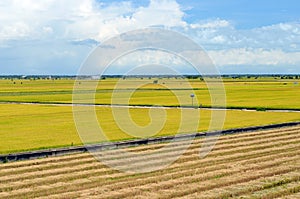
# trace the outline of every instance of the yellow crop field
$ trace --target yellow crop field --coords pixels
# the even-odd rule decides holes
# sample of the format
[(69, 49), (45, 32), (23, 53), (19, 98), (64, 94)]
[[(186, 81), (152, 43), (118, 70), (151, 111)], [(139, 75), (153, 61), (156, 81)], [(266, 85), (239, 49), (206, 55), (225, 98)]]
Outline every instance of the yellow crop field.
[[(1, 111), (0, 114), (0, 153), (5, 153), (28, 150), (77, 145), (81, 145), (81, 141), (75, 127), (72, 110), (71, 106), (35, 105), (13, 104), (0, 104)], [(296, 112), (267, 112), (227, 110), (226, 113), (225, 129), (250, 126), (280, 123), (300, 120), (300, 114)], [(99, 122), (105, 133), (111, 140), (125, 140), (133, 138), (133, 137), (125, 133), (120, 129), (115, 121), (112, 111), (110, 107), (95, 107)], [(172, 135), (178, 132), (178, 125), (180, 121), (181, 115), (180, 109), (166, 109), (166, 120), (163, 128), (154, 136)], [(130, 108), (130, 113), (133, 121), (141, 126), (147, 125), (150, 121), (149, 112), (149, 108)], [(211, 118), (211, 110), (200, 110), (192, 109), (186, 111), (193, 111), (191, 118), (195, 113), (200, 114), (200, 118), (198, 131), (207, 131)], [(188, 131), (179, 133), (194, 132), (187, 129)], [(104, 141), (100, 139), (99, 142)]]
[[(211, 98), (205, 82), (198, 80), (189, 80), (191, 87), (182, 86), (188, 80), (178, 79), (161, 79), (157, 78), (158, 84), (153, 84), (154, 79), (113, 79), (108, 78), (100, 81), (95, 92), (95, 102), (98, 104), (111, 104), (111, 99), (116, 85), (118, 82), (118, 89), (127, 94), (135, 90), (130, 100), (130, 105), (166, 105), (170, 106), (183, 105), (191, 105), (190, 93), (194, 92), (198, 102), (194, 105), (211, 106)], [(259, 79), (250, 79), (234, 80), (224, 79), (224, 84), (226, 93), (227, 107), (244, 108), (254, 108), (285, 109), (300, 109), (300, 87), (299, 80), (287, 80), (263, 78)], [(0, 80), (0, 102), (27, 102), (58, 103), (72, 103), (72, 96), (74, 80), (68, 79), (61, 80)], [(171, 90), (176, 90), (176, 95), (184, 97), (184, 101), (180, 105)], [(87, 82), (93, 80), (83, 80), (79, 82), (83, 85)], [(138, 84), (145, 85), (138, 88), (134, 87)]]

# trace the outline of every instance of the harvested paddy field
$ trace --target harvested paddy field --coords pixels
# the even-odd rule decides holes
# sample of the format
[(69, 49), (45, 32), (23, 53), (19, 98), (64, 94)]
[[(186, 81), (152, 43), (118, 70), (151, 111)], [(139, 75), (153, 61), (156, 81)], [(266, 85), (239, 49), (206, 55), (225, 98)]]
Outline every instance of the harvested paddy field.
[[(185, 153), (175, 162), (165, 169), (153, 172), (141, 174), (130, 174), (117, 171), (110, 168), (97, 161), (88, 153), (10, 163), (0, 165), (1, 172), (0, 193), (0, 198), (30, 198), (34, 197), (41, 198), (279, 198), (299, 198), (300, 186), (300, 126), (284, 128), (231, 135), (221, 136), (213, 150), (206, 158), (199, 158), (199, 152), (203, 139), (196, 139)], [(151, 167), (163, 157), (168, 158), (186, 143), (182, 141), (171, 150), (163, 150), (159, 157), (154, 156), (142, 161), (138, 161), (134, 154), (145, 153), (164, 146), (164, 144), (157, 144), (128, 148), (127, 150), (133, 152), (131, 156), (119, 156), (116, 150), (106, 151), (111, 154), (111, 161), (116, 161), (121, 165), (126, 160), (134, 160), (136, 165), (144, 167)]]

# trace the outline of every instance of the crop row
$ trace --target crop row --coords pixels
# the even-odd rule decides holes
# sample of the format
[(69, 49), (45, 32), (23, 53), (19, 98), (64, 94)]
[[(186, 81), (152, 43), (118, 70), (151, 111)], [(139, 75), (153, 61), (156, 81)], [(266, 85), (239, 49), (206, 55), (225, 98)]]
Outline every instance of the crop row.
[[(225, 136), (221, 136), (212, 152), (205, 158), (199, 158), (199, 152), (203, 139), (194, 140), (185, 153), (171, 165), (165, 169), (148, 173), (136, 174), (125, 173), (112, 169), (97, 161), (89, 153), (11, 163), (0, 165), (0, 198), (30, 198), (34, 197), (47, 198), (88, 198), (107, 198), (131, 198), (135, 197), (162, 198), (224, 198), (241, 196), (252, 198), (263, 196), (267, 198), (279, 197), (289, 194), (296, 194), (300, 191), (299, 187), (300, 175), (300, 126), (296, 127)], [(167, 144), (156, 144), (126, 149), (121, 149), (131, 153), (125, 156), (117, 150), (98, 152), (104, 160), (120, 168), (130, 169), (142, 168), (149, 169), (173, 158), (179, 150), (184, 149), (186, 142), (182, 141), (175, 144), (173, 148), (163, 147)], [(158, 154), (150, 154), (157, 149), (162, 151)], [(128, 165), (129, 160), (132, 164)]]

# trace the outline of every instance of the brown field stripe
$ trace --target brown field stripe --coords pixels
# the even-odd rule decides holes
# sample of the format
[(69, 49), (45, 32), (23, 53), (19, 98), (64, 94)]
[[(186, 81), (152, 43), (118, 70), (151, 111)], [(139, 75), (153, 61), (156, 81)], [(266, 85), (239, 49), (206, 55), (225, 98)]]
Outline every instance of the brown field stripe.
[(276, 198), (281, 199), (296, 199), (300, 198), (300, 187), (299, 183), (294, 187), (293, 187), (286, 191), (277, 195)]
[[(287, 155), (285, 154), (276, 154), (277, 157), (281, 157), (281, 156), (283, 157)], [(272, 159), (273, 159), (273, 157), (268, 155), (266, 159), (265, 157), (265, 160)], [(294, 153), (288, 153), (288, 155), (293, 156), (297, 154), (298, 153), (292, 152)], [(259, 161), (264, 160), (261, 158), (258, 159), (253, 162), (256, 163)], [(225, 167), (223, 165), (219, 165), (218, 168), (221, 166), (221, 168)], [(188, 171), (184, 170), (184, 173), (188, 173)], [(249, 160), (247, 162), (249, 163), (253, 161), (251, 160), (250, 162)], [(191, 169), (189, 170), (191, 170), (195, 169), (193, 168)], [(239, 163), (242, 164), (242, 162)], [(44, 176), (47, 177), (47, 176), (48, 175)], [(122, 175), (119, 176), (122, 177)], [(179, 170), (180, 173), (181, 171)], [(178, 174), (178, 171), (176, 171), (177, 172)], [(193, 170), (192, 173), (194, 172)], [(273, 156), (275, 156), (274, 154)], [(207, 168), (206, 170), (208, 170)], [(111, 177), (113, 177), (112, 175)], [(126, 177), (125, 175), (124, 177)], [(120, 179), (122, 179), (121, 177)]]
[[(277, 163), (270, 163), (267, 165), (264, 166), (266, 167), (270, 167), (271, 164), (273, 164), (273, 165)], [(129, 184), (125, 183), (125, 187), (126, 186)], [(118, 188), (117, 186), (117, 190), (121, 190)], [(211, 177), (215, 175), (214, 173)], [(103, 186), (99, 186), (102, 188), (103, 188)], [(283, 160), (280, 162), (284, 162)], [(158, 177), (160, 176), (155, 176)], [(286, 162), (288, 161), (284, 161)], [(277, 164), (279, 164), (278, 162)], [(200, 175), (202, 175), (201, 173)], [(81, 190), (80, 192), (82, 192)], [(271, 159), (271, 161), (272, 161), (272, 160)], [(246, 165), (246, 167), (247, 167), (247, 166)], [(209, 179), (208, 178), (208, 180), (209, 180)], [(107, 191), (107, 190), (106, 189), (106, 191)]]
[[(239, 195), (241, 196), (239, 197), (246, 198), (267, 198), (265, 199), (272, 198), (277, 198), (282, 196), (286, 196), (287, 197), (290, 195), (300, 192), (300, 180), (299, 171), (298, 173), (291, 177), (287, 176), (279, 176), (279, 179), (266, 184), (262, 186), (264, 189), (261, 189), (257, 188), (257, 191), (249, 189), (248, 194)], [(224, 194), (224, 196), (225, 196), (229, 194)], [(298, 197), (294, 197), (292, 198), (296, 198)], [(289, 174), (292, 175), (292, 173)]]
[[(291, 139), (296, 138), (300, 135), (292, 133), (294, 134), (288, 135), (282, 134), (282, 137), (280, 136), (275, 137), (263, 140), (248, 142), (241, 142), (229, 143), (231, 144), (226, 143), (225, 146), (220, 146), (217, 144), (214, 148), (211, 154), (211, 155), (218, 151), (219, 151), (223, 150), (222, 156), (226, 153), (231, 153), (231, 151), (223, 151), (225, 149), (229, 149), (233, 150), (237, 148), (247, 146), (254, 147), (250, 145), (260, 145), (266, 143), (273, 142), (271, 141), (276, 141), (293, 140)], [(129, 159), (133, 161), (135, 161), (141, 159), (134, 154), (132, 154), (125, 156), (120, 156), (120, 154), (117, 149), (114, 154), (113, 154), (107, 158), (102, 158), (102, 160), (108, 160), (112, 159), (111, 163), (115, 162), (119, 163), (119, 160), (121, 165), (122, 163), (122, 159), (125, 159), (125, 161)], [(200, 151), (200, 146), (194, 145), (192, 145), (189, 150), (184, 155), (195, 154)], [(178, 149), (176, 146), (175, 149), (171, 148), (163, 151), (161, 152), (166, 152), (164, 156), (160, 154), (159, 157), (166, 157), (176, 149)], [(151, 156), (153, 155), (144, 154), (144, 159), (148, 160), (153, 158), (154, 160), (156, 157), (155, 155)]]
[[(67, 171), (63, 172), (59, 170), (58, 171), (57, 173), (53, 172), (48, 173), (54, 175), (56, 175), (54, 174), (67, 173), (79, 171), (81, 170), (81, 168), (70, 168), (70, 171), (66, 170)], [(98, 165), (96, 166), (98, 167), (92, 166), (89, 164), (88, 163), (87, 167), (82, 167), (82, 169), (87, 170), (87, 169), (91, 168), (90, 169), (96, 168), (99, 169), (103, 167), (104, 166)], [(29, 175), (31, 173), (26, 173), (26, 175), (28, 175), (28, 178), (33, 177), (40, 177), (38, 173), (34, 173), (31, 175)], [(3, 178), (2, 177), (2, 182), (13, 181), (14, 179), (14, 178), (8, 178), (8, 180), (6, 175), (3, 180)], [(23, 177), (19, 175), (15, 177), (15, 179), (16, 180), (20, 181), (22, 178)], [(197, 154), (197, 151), (195, 151), (191, 153), (190, 152), (190, 151), (186, 154), (185, 155), (189, 154), (193, 154), (193, 153)], [(285, 139), (276, 138), (278, 139), (282, 140), (281, 141)], [(261, 144), (261, 140), (260, 142), (256, 142), (260, 144)], [(17, 173), (13, 173), (14, 175)], [(27, 179), (25, 178), (27, 177), (23, 178), (23, 179)], [(44, 170), (40, 171), (41, 172)], [(44, 176), (46, 175), (41, 175)], [(229, 148), (231, 148), (230, 146)], [(97, 162), (96, 163), (97, 165)]]
[[(93, 156), (86, 159), (88, 160), (90, 161), (82, 161), (87, 158), (79, 159), (74, 159), (73, 158), (74, 162), (70, 161), (66, 162), (63, 163), (59, 161), (54, 161), (56, 162), (49, 165), (40, 165), (40, 164), (27, 168), (26, 167), (24, 171), (22, 168), (22, 167), (19, 169), (9, 169), (11, 173), (15, 174), (19, 173), (28, 172), (26, 173), (37, 171), (43, 169), (41, 170), (47, 169), (62, 168), (68, 166), (68, 167), (72, 167), (73, 165), (84, 164), (89, 164), (94, 162)], [(9, 172), (6, 171), (8, 170), (2, 169), (0, 175), (1, 176), (5, 176), (9, 175)], [(219, 147), (219, 143), (215, 148), (214, 150), (217, 150)], [(196, 149), (200, 146), (193, 145), (193, 148), (197, 148)], [(237, 146), (235, 145), (231, 145), (233, 146), (228, 146), (231, 147), (236, 148)], [(281, 135), (276, 138), (278, 138), (281, 136), (287, 136), (284, 134)], [(227, 147), (223, 148), (224, 149)], [(290, 131), (289, 133), (291, 133)], [(237, 143), (236, 141), (235, 143)], [(64, 161), (64, 158), (63, 159)]]
[[(112, 154), (112, 155), (107, 158), (106, 159), (113, 159), (113, 161), (117, 162), (123, 159), (135, 158), (135, 154), (132, 154), (125, 156), (124, 155), (120, 156), (120, 153), (119, 155), (118, 150), (114, 150), (113, 152), (110, 151), (107, 153)], [(179, 147), (176, 147), (162, 151), (160, 152), (172, 152), (177, 149), (180, 149), (181, 147), (182, 146), (177, 146)], [(260, 143), (262, 143), (272, 141), (276, 141), (277, 138), (278, 140), (280, 136), (276, 136), (277, 137), (270, 138), (269, 140), (265, 141), (260, 141)], [(232, 146), (227, 146), (227, 148), (233, 148), (240, 146), (244, 146), (242, 145), (246, 143), (240, 143), (239, 145), (233, 144), (230, 145)], [(214, 151), (221, 150), (222, 148), (222, 150), (226, 149), (226, 147), (220, 147), (219, 149), (218, 144), (214, 149)], [(286, 137), (288, 138), (281, 138), (281, 140), (289, 139), (288, 135), (282, 134), (281, 136)], [(197, 150), (198, 146), (194, 145), (192, 145), (192, 148)], [(148, 155), (146, 155), (144, 157), (148, 159), (152, 157)], [(290, 132), (291, 136), (296, 136), (293, 134), (296, 134)], [(249, 142), (249, 144), (257, 143), (257, 141), (252, 143)], [(168, 153), (165, 153), (165, 156), (168, 156)], [(104, 159), (106, 158), (102, 158), (101, 160), (106, 160)], [(122, 162), (119, 163), (122, 164)], [(114, 153), (116, 154), (113, 154)], [(154, 157), (155, 159), (155, 156)], [(134, 162), (134, 159), (133, 160)]]
[[(229, 169), (219, 172), (209, 172), (204, 174), (202, 173), (184, 177), (180, 178), (170, 179), (171, 180), (160, 182), (158, 185), (156, 182), (148, 183), (141, 185), (137, 185), (134, 189), (131, 184), (126, 184), (122, 185), (127, 188), (125, 188), (118, 186), (113, 185), (108, 187), (101, 187), (101, 189), (106, 191), (97, 193), (104, 197), (120, 198), (129, 197), (129, 198), (139, 193), (143, 192), (156, 193), (162, 190), (169, 190), (174, 188), (174, 192), (179, 191), (177, 192), (181, 192), (180, 187), (184, 185), (188, 186), (194, 183), (205, 184), (204, 181), (211, 181), (214, 177), (219, 175), (223, 176), (222, 180), (228, 176), (228, 178), (234, 177), (236, 176), (240, 176), (240, 172), (248, 172), (253, 171), (246, 177), (251, 177), (252, 172), (257, 170), (264, 171), (268, 171), (272, 168), (283, 164), (284, 163), (288, 164), (298, 160), (299, 156), (290, 160), (283, 160), (274, 162), (273, 159), (262, 165), (253, 164), (255, 165), (247, 165), (241, 168), (237, 169)], [(287, 169), (286, 168), (278, 170), (278, 172), (282, 173), (288, 172), (295, 169), (295, 168), (300, 169), (300, 165), (297, 166), (299, 167), (295, 167)], [(214, 187), (207, 186), (202, 186), (202, 191), (210, 189)], [(118, 192), (113, 196), (108, 190), (114, 191), (118, 190)], [(271, 173), (267, 175), (272, 175), (276, 173), (276, 168), (275, 171), (269, 172)], [(171, 198), (176, 197), (176, 194), (170, 196)], [(218, 187), (222, 186), (222, 183), (218, 183)], [(164, 198), (164, 195), (160, 195), (161, 198)]]
[[(2, 171), (6, 169), (20, 169), (23, 167), (33, 166), (31, 168), (36, 166), (37, 167), (44, 166), (44, 164), (50, 163), (57, 164), (55, 163), (60, 164), (62, 160), (65, 160), (69, 162), (73, 160), (77, 161), (80, 157), (81, 160), (85, 159), (89, 159), (93, 157), (91, 155), (87, 153), (88, 154), (83, 153), (85, 154), (77, 154), (62, 156), (45, 158), (33, 160), (27, 160), (18, 162), (14, 162), (6, 164), (0, 164), (0, 168)], [(299, 125), (298, 127), (289, 127), (291, 128), (282, 129), (274, 131), (270, 130), (264, 131), (255, 132), (251, 132), (243, 134), (235, 134), (223, 136), (219, 137), (219, 141), (224, 140), (230, 140), (235, 141), (233, 140), (236, 136), (237, 138), (238, 139), (244, 137), (251, 137), (248, 139), (256, 139), (256, 136), (260, 136), (271, 132), (273, 134), (268, 135), (266, 136), (270, 137), (274, 134), (282, 133), (283, 130), (284, 130), (286, 134), (287, 132), (300, 130), (300, 129)], [(152, 148), (152, 145), (147, 145), (145, 146), (141, 146), (136, 148), (145, 147), (146, 147), (146, 150)], [(202, 139), (198, 139), (197, 143), (202, 141)], [(154, 144), (157, 145), (165, 145), (163, 144)]]
[[(254, 141), (253, 143), (257, 142), (258, 139), (261, 139), (270, 138), (269, 141), (278, 139), (278, 137), (292, 135), (297, 135), (299, 131), (292, 131), (290, 132), (286, 132), (276, 136), (272, 135), (268, 135), (264, 136), (253, 137), (242, 139), (237, 139), (230, 141), (226, 141), (224, 142), (219, 140), (214, 148), (214, 150), (219, 150), (224, 149), (227, 147), (237, 147), (237, 142), (240, 145), (244, 144), (244, 142), (249, 141)], [(111, 151), (105, 151), (102, 153), (98, 153), (100, 154), (104, 154), (110, 157), (106, 158), (106, 159), (110, 159), (110, 158), (115, 160), (121, 158), (119, 159), (124, 159), (133, 157), (137, 156), (135, 154), (123, 155), (120, 158), (118, 151), (121, 151), (119, 150), (115, 150)], [(177, 150), (186, 148), (185, 147), (181, 145), (185, 145), (185, 143), (183, 142), (171, 148), (168, 148), (160, 152), (165, 152)], [(193, 149), (198, 148), (199, 150), (199, 146), (196, 144), (198, 144), (204, 141), (201, 139), (202, 140), (197, 140), (197, 142), (192, 143), (190, 148)], [(223, 148), (222, 146), (218, 146), (220, 145), (224, 145), (227, 144), (231, 144), (231, 146), (229, 145)], [(137, 150), (135, 150), (135, 152), (140, 152)], [(102, 158), (102, 160), (105, 160), (105, 158)]]
[[(164, 160), (168, 159), (169, 156), (173, 154), (170, 152), (166, 154), (150, 155), (145, 155), (141, 158), (137, 157), (131, 158), (130, 161), (136, 161), (136, 165), (142, 165), (149, 164), (149, 160), (152, 160), (151, 163), (152, 164), (160, 163), (162, 158), (164, 158)], [(241, 149), (237, 146), (239, 152), (244, 152), (254, 150), (258, 150), (263, 149), (267, 146), (271, 145), (275, 145), (272, 143), (270, 144), (268, 140), (260, 144), (259, 144), (252, 146), (243, 145), (241, 148), (243, 147), (245, 148)], [(211, 154), (210, 153), (210, 157), (218, 156), (223, 156), (229, 154), (231, 154), (238, 150), (235, 148), (229, 148), (229, 150), (218, 152), (219, 151), (214, 152), (213, 150)], [(296, 136), (294, 135), (292, 136), (291, 136), (286, 139), (276, 139), (281, 141), (276, 144), (279, 146), (284, 143), (286, 144), (291, 142), (289, 141), (300, 137), (300, 135)], [(114, 160), (110, 161), (116, 165), (124, 165), (128, 160), (128, 159), (121, 161), (117, 159), (116, 161)], [(194, 154), (197, 156), (197, 149), (196, 149), (191, 152), (189, 151), (185, 153), (185, 155)], [(267, 143), (270, 145), (263, 145)], [(181, 159), (177, 160), (180, 161)]]
[(174, 187), (175, 186), (171, 185), (174, 190), (172, 193), (165, 196), (161, 195), (160, 198), (171, 198), (180, 197), (192, 194), (193, 193), (200, 192), (208, 190), (222, 187), (226, 187), (230, 185), (235, 184), (252, 181), (255, 180), (262, 178), (269, 177), (276, 175), (280, 175), (288, 173), (292, 171), (300, 171), (300, 165), (298, 162), (298, 166), (288, 167), (290, 165), (282, 165), (282, 168), (274, 168), (271, 172), (269, 167), (258, 171), (260, 172), (256, 174), (257, 170), (250, 171), (245, 174), (241, 175), (241, 173), (238, 173), (234, 175), (227, 176), (220, 178), (223, 180), (218, 180), (218, 183), (211, 183), (211, 185), (203, 186), (198, 186), (199, 184), (201, 185), (201, 181), (196, 181), (199, 179), (194, 179), (194, 183), (192, 178), (187, 181)]
[[(228, 142), (233, 142), (236, 140), (244, 140), (244, 139), (241, 138), (245, 138), (245, 140), (251, 140), (257, 139), (257, 137), (271, 137), (278, 134), (282, 134), (283, 130), (286, 133), (300, 132), (300, 126), (298, 126), (296, 127), (285, 128), (274, 130), (268, 130), (260, 131), (245, 133), (238, 134), (222, 135), (218, 138), (218, 141), (224, 143), (227, 141)], [(137, 147), (129, 148), (128, 151), (141, 151), (145, 150), (154, 149), (161, 148), (159, 147), (166, 145), (163, 143), (159, 143), (152, 146), (151, 145), (146, 145)], [(195, 139), (194, 143), (198, 143), (202, 142), (203, 138), (199, 138)], [(184, 143), (184, 141), (178, 141), (177, 143), (180, 145), (182, 143)]]
[(13, 162), (5, 163), (0, 163), (0, 170), (7, 169), (12, 169), (26, 167), (35, 166), (44, 164), (61, 162), (63, 160), (67, 161), (71, 161), (75, 159), (81, 158), (83, 159), (91, 157), (91, 155), (87, 153), (83, 153), (79, 154), (75, 154), (62, 156), (58, 156), (45, 158), (30, 160), (25, 160)]
[[(93, 198), (91, 194), (90, 196), (89, 193), (96, 192), (100, 188), (102, 187), (96, 187), (98, 188), (94, 188), (89, 190), (84, 190), (76, 192), (63, 193), (61, 194), (51, 195), (52, 198), (75, 198), (73, 197), (79, 198), (79, 196), (83, 197), (83, 198), (87, 197), (85, 198)], [(140, 197), (143, 196), (144, 199), (146, 195), (147, 197), (147, 194), (143, 194), (146, 192), (140, 192), (143, 193)], [(100, 196), (103, 196), (101, 195), (96, 195), (95, 199), (96, 198)], [(123, 191), (121, 190), (117, 191), (119, 192)], [(40, 197), (43, 198), (47, 198), (45, 197)], [(188, 197), (186, 198), (190, 198), (192, 197)], [(297, 174), (299, 174), (298, 172)], [(149, 198), (151, 198), (150, 196)], [(219, 196), (218, 198), (220, 198)]]
[[(287, 188), (287, 189), (280, 192), (278, 192), (274, 194), (271, 193), (266, 195), (266, 196), (263, 197), (268, 198), (272, 198), (276, 197), (289, 196), (290, 194), (299, 193), (300, 191), (300, 185), (298, 181), (296, 184), (295, 182), (295, 186)], [(292, 195), (290, 196), (294, 198), (293, 196)], [(298, 197), (300, 196), (296, 197), (295, 198), (300, 198)]]
[(183, 198), (190, 198), (209, 199), (228, 198), (233, 197), (237, 197), (245, 199), (248, 198), (257, 198), (254, 196), (259, 196), (259, 198), (267, 198), (266, 196), (271, 191), (272, 195), (280, 193), (286, 189), (290, 186), (294, 187), (296, 183), (299, 187), (300, 173), (296, 171), (292, 171), (292, 172), (280, 175), (277, 175), (264, 178), (261, 178), (247, 182), (236, 184), (231, 185), (220, 188), (211, 189), (207, 191), (201, 192), (197, 192), (193, 194), (189, 194), (184, 196)]

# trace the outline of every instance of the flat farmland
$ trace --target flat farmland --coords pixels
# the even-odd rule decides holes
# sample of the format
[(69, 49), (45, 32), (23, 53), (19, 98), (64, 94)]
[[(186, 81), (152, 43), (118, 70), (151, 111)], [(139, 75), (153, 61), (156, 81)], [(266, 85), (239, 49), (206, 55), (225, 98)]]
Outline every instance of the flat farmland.
[[(93, 156), (87, 153), (10, 163), (0, 165), (1, 172), (0, 191), (0, 198), (113, 198), (223, 198), (263, 198), (267, 199), (276, 198), (299, 198), (300, 188), (300, 126), (294, 127), (223, 136), (220, 137), (212, 152), (205, 158), (199, 158), (199, 150), (204, 140), (196, 139), (179, 159), (168, 167), (162, 170), (141, 174), (129, 174), (112, 169), (95, 160)], [(160, 161), (162, 157), (167, 158), (173, 155), (175, 151), (184, 145), (186, 141), (181, 141), (171, 149), (165, 149), (159, 156), (146, 156), (147, 152), (161, 147), (166, 144), (156, 144), (136, 147), (125, 149), (131, 152), (131, 156), (119, 157), (116, 149), (105, 153), (111, 153), (111, 161), (116, 161), (120, 164), (125, 161), (131, 160), (137, 165), (144, 167), (150, 167)], [(145, 154), (147, 161), (137, 159), (135, 154)]]
[[(73, 118), (72, 107), (63, 105), (61, 106), (46, 105), (0, 104), (1, 111), (0, 114), (0, 153), (7, 153), (40, 149), (77, 145), (82, 145), (75, 126)], [(297, 112), (265, 112), (249, 111), (227, 110), (224, 128), (226, 129), (251, 126), (260, 125), (273, 124), (300, 120), (300, 114)], [(115, 121), (112, 111), (110, 107), (96, 107), (96, 112), (100, 125), (109, 139), (114, 140), (124, 140), (134, 138), (123, 132), (118, 126)], [(174, 108), (170, 109), (165, 109), (166, 113), (166, 121), (162, 129), (158, 132), (156, 136), (168, 135), (172, 135), (178, 132), (181, 115), (180, 109)], [(140, 126), (147, 126), (151, 121), (149, 114), (149, 108), (130, 108), (130, 114), (133, 121)], [(195, 114), (199, 114), (200, 118), (198, 132), (207, 131), (211, 118), (211, 110), (190, 109), (191, 122)], [(181, 133), (191, 133), (195, 131), (187, 127), (186, 131)], [(97, 142), (104, 142), (100, 138)]]
[[(23, 151), (78, 145), (82, 144), (74, 123), (72, 109), (72, 91), (75, 81), (70, 79), (48, 80), (7, 80), (0, 80), (0, 110), (0, 154)], [(108, 78), (99, 82), (95, 95), (97, 104), (111, 104), (113, 91), (118, 82), (120, 94), (117, 98), (121, 98), (131, 93), (129, 104), (134, 105), (148, 105), (175, 106), (179, 104), (177, 96), (183, 96), (183, 105), (191, 105), (190, 93), (194, 92), (198, 100), (193, 101), (196, 105), (210, 106), (211, 100), (206, 84), (198, 79), (189, 81), (191, 88), (185, 84), (186, 80), (178, 79), (158, 79), (153, 78), (116, 80)], [(266, 78), (237, 80), (223, 79), (227, 97), (227, 103), (229, 107), (252, 108), (271, 108), (296, 109), (300, 108), (300, 86), (293, 80), (283, 80)], [(300, 120), (300, 112), (274, 112), (226, 110), (226, 117), (224, 129), (290, 122)], [(115, 141), (132, 139), (133, 137), (122, 131), (116, 123), (111, 107), (96, 107), (96, 114), (102, 128), (109, 139)], [(191, 133), (196, 130), (187, 128), (183, 131), (178, 131), (181, 115), (180, 109), (174, 108), (166, 108), (166, 120), (162, 129), (157, 132), (155, 136), (172, 135), (176, 133)], [(154, 119), (149, 116), (149, 108), (138, 108), (130, 107), (130, 115), (133, 121), (140, 126), (147, 126)], [(207, 131), (211, 118), (211, 110), (207, 109), (192, 110), (188, 117), (192, 121), (195, 114), (200, 116), (198, 132)], [(21, 102), (35, 102), (39, 104), (17, 104)], [(84, 84), (91, 81), (83, 80), (76, 83)], [(159, 116), (155, 120), (163, 120), (163, 117)], [(136, 85), (143, 85), (135, 91)], [(158, 80), (158, 84), (154, 84), (153, 80)], [(167, 88), (174, 89), (175, 94)], [(100, 139), (95, 141), (100, 142), (105, 141)], [(12, 105), (8, 102), (17, 102)], [(63, 103), (59, 105), (50, 103)]]
[[(136, 89), (136, 85), (144, 84), (133, 92), (129, 104), (134, 105), (157, 105), (178, 106), (179, 104), (176, 95), (184, 98), (180, 105), (191, 105), (190, 93), (194, 92), (196, 96), (195, 105), (211, 106), (211, 99), (210, 94), (205, 82), (199, 80), (189, 80), (191, 87), (182, 85), (188, 80), (176, 79), (157, 79), (159, 84), (153, 84), (154, 78), (152, 79), (127, 79), (123, 80), (111, 79), (101, 80), (98, 85), (95, 96), (95, 103), (100, 104), (111, 104), (112, 94), (118, 82), (118, 89), (122, 91), (125, 95), (132, 92), (132, 89)], [(227, 103), (227, 107), (244, 108), (258, 108), (281, 109), (300, 109), (300, 89), (299, 80), (286, 80), (265, 78), (253, 79), (244, 79), (238, 80), (224, 79), (224, 84), (226, 92)], [(54, 103), (72, 103), (72, 91), (74, 84), (74, 80), (67, 80), (0, 80), (0, 101), (5, 102), (31, 102)], [(77, 83), (84, 85), (89, 80), (83, 80)], [(176, 91), (175, 95), (169, 88)]]

